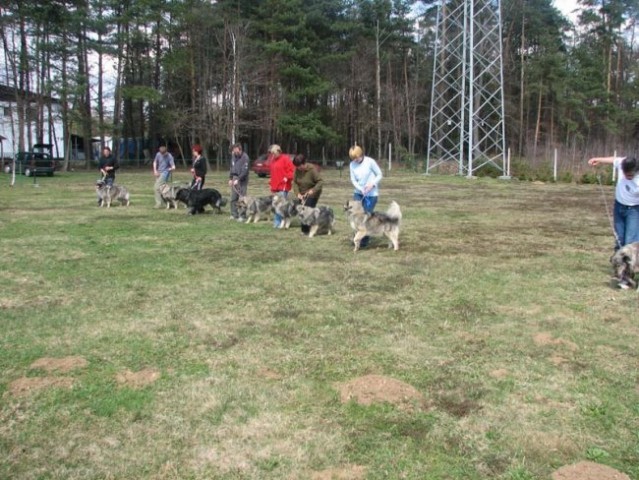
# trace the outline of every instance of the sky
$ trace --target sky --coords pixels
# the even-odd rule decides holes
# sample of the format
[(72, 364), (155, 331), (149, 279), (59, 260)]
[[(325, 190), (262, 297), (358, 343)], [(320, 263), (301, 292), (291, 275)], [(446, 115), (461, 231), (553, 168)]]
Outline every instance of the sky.
[(578, 7), (577, 0), (554, 0), (554, 4), (556, 8), (562, 12), (563, 14), (574, 22), (576, 15), (572, 12)]

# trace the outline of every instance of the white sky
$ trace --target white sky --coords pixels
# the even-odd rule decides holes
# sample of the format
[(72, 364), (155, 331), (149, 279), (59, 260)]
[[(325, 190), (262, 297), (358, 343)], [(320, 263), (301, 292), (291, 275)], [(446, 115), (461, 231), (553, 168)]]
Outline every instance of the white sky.
[(557, 9), (561, 11), (564, 15), (574, 22), (576, 19), (576, 15), (573, 11), (579, 7), (576, 0), (554, 0), (554, 4)]

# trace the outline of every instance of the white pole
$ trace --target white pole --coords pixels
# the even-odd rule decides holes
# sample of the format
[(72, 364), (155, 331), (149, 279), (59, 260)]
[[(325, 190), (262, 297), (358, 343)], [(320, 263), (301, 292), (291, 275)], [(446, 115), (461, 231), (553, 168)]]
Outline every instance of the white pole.
[(510, 170), (511, 164), (511, 150), (512, 149), (508, 148), (507, 155), (507, 175), (509, 178), (511, 174)]
[[(612, 176), (612, 183), (614, 184), (616, 180), (616, 174), (617, 172), (616, 167), (615, 169), (613, 165)], [(617, 157), (617, 153), (616, 149), (613, 153), (613, 158), (615, 158)]]
[(392, 167), (392, 145), (390, 142), (388, 145), (388, 171), (390, 171)]
[(554, 159), (553, 172), (553, 176), (555, 183), (557, 180), (557, 171), (558, 155), (558, 151), (556, 147), (554, 150)]

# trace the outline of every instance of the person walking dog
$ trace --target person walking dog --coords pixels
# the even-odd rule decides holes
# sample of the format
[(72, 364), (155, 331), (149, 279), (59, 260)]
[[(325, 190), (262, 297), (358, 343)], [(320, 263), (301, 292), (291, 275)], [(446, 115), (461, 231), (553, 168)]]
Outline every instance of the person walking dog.
[(167, 183), (171, 172), (176, 169), (174, 159), (171, 153), (167, 152), (167, 148), (166, 145), (160, 145), (159, 150), (156, 155), (153, 162), (153, 168), (154, 176), (157, 178), (155, 184), (155, 208), (162, 208), (164, 205), (160, 190), (163, 185)]
[[(359, 145), (354, 145), (349, 149), (350, 165), (350, 178), (354, 188), (353, 199), (361, 202), (365, 212), (372, 213), (377, 203), (379, 192), (379, 184), (383, 177), (382, 172), (376, 161), (372, 158), (364, 155), (363, 149)], [(367, 236), (360, 241), (360, 248), (366, 247), (369, 241), (369, 237)]]
[(639, 241), (639, 163), (635, 157), (593, 157), (588, 160), (588, 164), (592, 166), (603, 164), (612, 164), (617, 171), (617, 179), (615, 191), (615, 199), (613, 211), (613, 221), (615, 237), (615, 251), (628, 244)]

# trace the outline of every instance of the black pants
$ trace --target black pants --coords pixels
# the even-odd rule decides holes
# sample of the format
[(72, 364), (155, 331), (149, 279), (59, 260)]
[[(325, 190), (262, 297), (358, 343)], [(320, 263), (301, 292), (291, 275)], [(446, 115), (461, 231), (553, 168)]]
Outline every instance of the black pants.
[[(307, 197), (305, 202), (304, 205), (310, 207), (315, 208), (318, 202), (318, 198), (314, 197)], [(311, 226), (302, 224), (301, 227), (301, 232), (306, 235), (308, 235), (310, 231), (310, 227)]]

